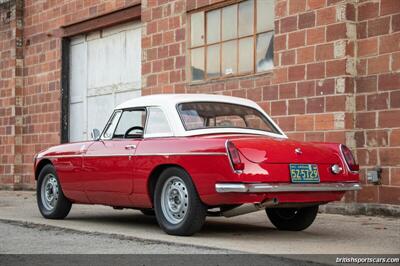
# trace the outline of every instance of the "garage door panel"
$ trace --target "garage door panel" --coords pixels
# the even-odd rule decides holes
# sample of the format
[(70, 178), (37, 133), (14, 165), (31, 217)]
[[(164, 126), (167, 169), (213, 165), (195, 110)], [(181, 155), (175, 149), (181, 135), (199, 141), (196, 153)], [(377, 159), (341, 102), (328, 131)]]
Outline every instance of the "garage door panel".
[(83, 140), (90, 139), (90, 133), (93, 128), (102, 130), (114, 107), (118, 104), (130, 99), (141, 95), (141, 34), (140, 23), (130, 23), (100, 31), (92, 32), (84, 37), (74, 38), (71, 40), (70, 59), (70, 140)]

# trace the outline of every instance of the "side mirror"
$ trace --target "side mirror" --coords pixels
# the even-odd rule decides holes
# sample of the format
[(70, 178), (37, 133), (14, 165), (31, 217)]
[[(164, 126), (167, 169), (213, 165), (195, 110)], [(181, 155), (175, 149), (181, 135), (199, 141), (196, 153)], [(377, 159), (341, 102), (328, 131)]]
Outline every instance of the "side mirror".
[(98, 139), (100, 135), (100, 131), (99, 130), (95, 128), (96, 129), (92, 129), (91, 136), (91, 137), (93, 140), (97, 140)]

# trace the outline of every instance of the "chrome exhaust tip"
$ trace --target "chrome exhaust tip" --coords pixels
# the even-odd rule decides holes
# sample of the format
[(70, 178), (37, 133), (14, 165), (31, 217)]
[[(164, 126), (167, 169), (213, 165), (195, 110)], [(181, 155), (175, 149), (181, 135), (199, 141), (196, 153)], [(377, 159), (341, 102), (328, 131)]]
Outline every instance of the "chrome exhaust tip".
[(272, 198), (274, 199), (267, 200), (263, 202), (259, 203), (249, 204), (244, 204), (235, 208), (222, 212), (222, 216), (227, 217), (232, 217), (250, 213), (255, 212), (266, 209), (266, 208), (275, 206), (279, 204), (279, 200), (276, 198)]

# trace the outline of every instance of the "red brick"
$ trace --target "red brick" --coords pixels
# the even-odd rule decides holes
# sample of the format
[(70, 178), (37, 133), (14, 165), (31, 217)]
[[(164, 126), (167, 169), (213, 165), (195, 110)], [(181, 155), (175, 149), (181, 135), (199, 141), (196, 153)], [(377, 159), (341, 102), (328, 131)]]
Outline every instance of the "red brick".
[(271, 115), (286, 115), (287, 108), (285, 99), (282, 101), (277, 101), (271, 102)]
[(333, 79), (323, 79), (316, 82), (316, 95), (325, 95), (334, 94), (335, 92), (335, 80)]
[(358, 56), (363, 57), (361, 56), (373, 55), (377, 54), (378, 50), (378, 38), (371, 38), (367, 39), (359, 40), (357, 43), (358, 47)]
[(274, 48), (275, 52), (286, 49), (286, 36), (288, 35), (284, 34), (282, 35), (278, 35), (274, 37)]
[(274, 75), (273, 76), (272, 82), (273, 84), (277, 84), (285, 82), (288, 80), (288, 69), (286, 68), (275, 68), (273, 72)]
[(305, 78), (305, 66), (303, 65), (298, 65), (300, 66), (295, 66), (289, 67), (288, 76), (289, 81), (293, 81), (302, 80)]
[(400, 88), (400, 73), (390, 73), (388, 74), (383, 74), (379, 75), (378, 82), (378, 89), (381, 90), (396, 90)]
[(388, 108), (389, 100), (389, 94), (387, 93), (379, 93), (381, 94), (376, 94), (368, 95), (367, 98), (367, 110), (377, 110), (386, 109)]
[(305, 44), (305, 31), (299, 31), (297, 32), (289, 33), (288, 43), (288, 47), (289, 49), (298, 47), (306, 45)]
[(356, 128), (364, 128), (366, 129), (371, 128), (375, 128), (376, 124), (375, 122), (376, 120), (376, 113), (374, 112), (358, 112), (360, 113), (356, 113)]
[(329, 8), (325, 8), (317, 10), (317, 25), (324, 25), (331, 24), (336, 22), (336, 8), (334, 7), (327, 7)]
[(343, 60), (338, 60), (330, 61), (326, 62), (326, 75), (327, 77), (345, 75), (346, 73), (346, 59), (341, 59)]
[(398, 204), (399, 201), (400, 203), (400, 187), (380, 186), (379, 189), (379, 201), (380, 203), (389, 204)]
[(390, 111), (383, 111), (379, 112), (379, 127), (386, 128), (396, 127), (400, 127), (400, 118), (399, 120), (400, 114), (400, 110), (392, 110)]
[(400, 31), (400, 14), (396, 14), (398, 15), (393, 15), (392, 20), (392, 31), (395, 32)]
[(278, 99), (278, 86), (267, 86), (263, 88), (263, 100), (273, 100)]
[(325, 7), (326, 3), (326, 0), (308, 0), (308, 7), (311, 9), (318, 9), (324, 7)]
[(296, 123), (295, 121), (296, 127), (296, 131), (309, 131), (314, 129), (314, 116), (312, 115), (300, 115), (296, 116)]
[(304, 13), (299, 15), (299, 19), (298, 24), (299, 29), (310, 28), (310, 27), (314, 27), (316, 22), (315, 12), (313, 11), (309, 11), (311, 12)]
[(325, 44), (317, 45), (316, 50), (316, 59), (317, 61), (333, 59), (334, 58), (333, 47), (333, 43), (327, 43), (329, 44)]
[(369, 166), (375, 166), (377, 163), (378, 159), (377, 150), (375, 149), (358, 149), (356, 152), (357, 156), (357, 160), (360, 165)]
[(361, 77), (357, 77), (356, 80), (356, 88), (358, 93), (368, 92), (377, 91), (377, 76), (374, 75), (374, 76)]
[(295, 64), (296, 55), (295, 50), (288, 50), (290, 51), (285, 51), (281, 53), (281, 64), (284, 65), (291, 65)]
[(324, 97), (318, 97), (316, 98), (308, 98), (307, 101), (307, 113), (320, 113), (324, 112), (325, 106), (325, 104)]
[(397, 91), (392, 91), (390, 94), (390, 108), (400, 108), (400, 90), (395, 90)]
[(346, 23), (338, 23), (340, 24), (329, 25), (327, 28), (326, 35), (328, 43), (330, 41), (334, 41), (339, 39), (343, 39), (347, 38), (347, 32)]
[(319, 63), (307, 64), (307, 80), (316, 79), (324, 78), (325, 76), (325, 63), (323, 62)]
[(356, 24), (357, 38), (359, 39), (363, 39), (367, 37), (367, 22), (360, 22)]
[(306, 132), (305, 135), (306, 141), (309, 142), (323, 142), (324, 140), (324, 133), (322, 132)]
[(390, 134), (390, 146), (400, 146), (400, 129), (393, 129)]
[(388, 133), (388, 131), (382, 130), (373, 130), (371, 131), (367, 131), (366, 134), (366, 145), (369, 147), (381, 147), (388, 146), (389, 142)]
[(326, 112), (332, 112), (345, 111), (346, 109), (346, 96), (342, 95), (337, 95), (339, 96), (332, 96), (326, 97), (326, 105), (325, 103)]
[(277, 3), (276, 1), (275, 10), (275, 16), (276, 18), (283, 17), (287, 15), (287, 1), (278, 1)]
[(308, 29), (306, 33), (307, 45), (310, 45), (319, 43), (323, 43), (325, 40), (325, 27), (321, 27), (317, 28), (314, 28)]
[(283, 99), (292, 98), (296, 97), (296, 84), (294, 83), (286, 83), (288, 84), (283, 84), (279, 85), (279, 99)]
[(289, 5), (289, 14), (293, 14), (301, 12), (305, 10), (306, 8), (306, 0), (290, 0)]
[(391, 14), (400, 13), (400, 2), (397, 0), (381, 0), (381, 8), (380, 13), (381, 17), (383, 15)]
[(369, 20), (368, 23), (368, 37), (376, 36), (385, 34), (389, 33), (390, 25), (390, 17), (382, 17), (384, 18), (380, 18), (373, 20)]
[(299, 99), (295, 100), (289, 100), (288, 105), (288, 113), (289, 115), (294, 114), (304, 114), (305, 112), (305, 101), (302, 99)]
[(297, 16), (290, 16), (292, 17), (287, 17), (280, 20), (280, 32), (283, 33), (290, 32), (296, 30), (297, 30)]
[(395, 148), (391, 147), (393, 148), (383, 148), (379, 149), (380, 160), (382, 165), (389, 165), (387, 166), (393, 165), (394, 162), (400, 162), (400, 148)]
[(294, 131), (295, 127), (295, 117), (291, 116), (287, 117), (281, 117), (277, 119), (277, 122), (279, 126), (282, 130), (286, 132), (287, 131)]
[(363, 189), (357, 192), (357, 202), (363, 203), (367, 203), (374, 202), (374, 203), (378, 202), (379, 196), (378, 188), (375, 186), (363, 186)]
[(366, 110), (366, 99), (365, 95), (357, 95), (356, 98), (356, 111), (362, 111)]
[(380, 56), (371, 58), (368, 59), (368, 74), (375, 74), (389, 71), (390, 59), (390, 55), (384, 55)]
[(387, 36), (384, 36), (380, 37), (379, 53), (384, 53), (395, 52), (400, 51), (400, 31), (399, 33), (395, 33)]
[(261, 101), (262, 97), (262, 92), (261, 88), (251, 88), (247, 90), (247, 98), (256, 102)]
[(367, 19), (374, 18), (378, 17), (379, 7), (379, 3), (377, 2), (368, 2), (364, 3), (361, 3), (358, 8), (358, 17), (359, 21), (362, 21)]
[(334, 129), (334, 115), (332, 114), (319, 114), (315, 116), (315, 130), (329, 130)]
[(312, 62), (314, 61), (314, 47), (313, 46), (309, 47), (297, 48), (297, 64), (302, 64)]
[(305, 81), (303, 82), (298, 82), (297, 85), (297, 97), (306, 97), (315, 96), (315, 81)]

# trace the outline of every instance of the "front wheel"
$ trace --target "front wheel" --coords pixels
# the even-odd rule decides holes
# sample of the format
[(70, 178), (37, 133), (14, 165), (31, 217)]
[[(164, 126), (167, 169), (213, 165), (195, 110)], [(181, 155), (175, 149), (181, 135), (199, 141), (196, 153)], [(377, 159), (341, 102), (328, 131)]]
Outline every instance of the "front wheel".
[(314, 206), (299, 208), (276, 208), (266, 209), (267, 215), (271, 222), (278, 230), (295, 231), (300, 231), (305, 229), (309, 227), (314, 221), (317, 215), (318, 211), (318, 205)]
[(161, 228), (167, 233), (173, 235), (187, 236), (192, 235), (200, 230), (205, 222), (206, 212), (206, 208), (200, 200), (190, 176), (182, 169), (174, 167), (165, 170), (160, 176), (155, 187), (154, 200), (154, 208), (157, 220)]
[(50, 219), (61, 219), (65, 218), (68, 214), (71, 208), (72, 204), (64, 195), (54, 166), (50, 165), (44, 166), (39, 175), (36, 192), (37, 196), (37, 203), (40, 211), (43, 217)]

